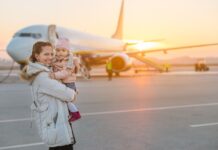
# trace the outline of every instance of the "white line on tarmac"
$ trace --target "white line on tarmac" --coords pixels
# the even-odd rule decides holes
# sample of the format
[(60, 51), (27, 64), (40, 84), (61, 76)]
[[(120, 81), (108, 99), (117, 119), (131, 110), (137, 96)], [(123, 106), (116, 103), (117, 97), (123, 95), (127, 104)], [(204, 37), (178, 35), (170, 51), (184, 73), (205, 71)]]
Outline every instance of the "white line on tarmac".
[[(83, 113), (82, 116), (101, 115), (108, 114), (110, 114), (124, 113), (135, 112), (152, 111), (159, 110), (166, 110), (175, 109), (186, 108), (201, 107), (210, 106), (214, 106), (218, 105), (218, 103), (205, 103), (203, 104), (196, 104), (188, 105), (172, 106), (162, 107), (146, 108), (133, 109), (125, 110), (111, 111), (99, 112), (87, 113)], [(4, 147), (0, 147), (0, 150), (13, 149), (25, 147), (29, 147), (34, 146), (43, 145), (43, 143), (29, 143), (31, 144), (16, 145)], [(25, 118), (21, 119), (7, 120), (4, 120), (0, 121), (0, 123), (16, 122), (19, 121), (27, 121), (31, 119), (32, 118)], [(197, 125), (191, 125), (192, 128), (192, 126), (194, 127), (196, 126), (197, 128)], [(218, 126), (218, 123), (216, 123), (217, 124)]]
[(33, 143), (29, 144), (17, 145), (10, 146), (4, 147), (0, 147), (0, 150), (13, 149), (21, 148), (26, 147), (35, 146), (44, 145), (44, 143), (40, 142), (42, 143)]
[[(218, 71), (203, 72), (187, 71), (171, 71), (173, 72), (161, 73), (153, 73), (151, 74), (160, 75), (164, 75), (168, 76), (173, 75), (218, 75)], [(106, 77), (107, 75), (101, 72), (102, 73), (94, 73), (93, 76), (102, 76), (102, 75)], [(11, 73), (10, 76), (13, 77), (17, 77), (20, 75), (17, 73)], [(6, 73), (0, 73), (0, 76), (5, 76), (9, 74)], [(136, 74), (129, 74), (129, 75), (133, 76), (132, 75), (134, 76)], [(78, 75), (79, 77), (81, 76), (79, 75)]]
[(190, 125), (190, 127), (200, 127), (213, 126), (218, 125), (218, 122), (213, 122), (215, 123), (211, 123), (199, 124)]
[(218, 71), (203, 72), (199, 72), (189, 71), (171, 71), (173, 72), (161, 73), (161, 75), (217, 75), (218, 73)]
[(171, 106), (161, 107), (145, 108), (134, 109), (124, 110), (113, 111), (99, 112), (88, 113), (82, 114), (86, 116), (92, 115), (95, 115), (110, 114), (122, 113), (135, 112), (149, 111), (164, 110), (176, 109), (185, 108), (201, 107), (208, 106), (214, 106), (218, 105), (218, 103), (206, 103), (202, 104), (197, 104), (187, 105)]
[(31, 118), (21, 118), (23, 119), (18, 119), (4, 120), (0, 120), (0, 123), (6, 123), (13, 122), (26, 121), (31, 120)]
[[(163, 110), (167, 110), (176, 109), (187, 108), (200, 107), (213, 106), (217, 106), (218, 104), (218, 103), (202, 103), (204, 104), (200, 104), (184, 105), (173, 106), (159, 107), (143, 108), (133, 109), (121, 110), (109, 111), (99, 112), (83, 113), (80, 115), (85, 116), (97, 115), (112, 114), (124, 113), (135, 112), (152, 111)], [(0, 123), (19, 122), (20, 121), (28, 121), (32, 119), (30, 118), (22, 118), (20, 119), (3, 120), (0, 120)]]

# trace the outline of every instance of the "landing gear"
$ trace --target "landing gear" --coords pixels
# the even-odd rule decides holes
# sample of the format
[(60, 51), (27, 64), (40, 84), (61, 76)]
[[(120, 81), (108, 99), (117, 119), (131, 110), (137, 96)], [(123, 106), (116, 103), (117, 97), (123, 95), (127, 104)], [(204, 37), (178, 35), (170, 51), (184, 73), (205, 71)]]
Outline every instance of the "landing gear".
[(196, 72), (201, 71), (209, 71), (209, 68), (207, 64), (206, 63), (205, 59), (199, 59), (195, 65), (195, 71), (198, 71)]
[(120, 73), (119, 72), (115, 72), (115, 76), (118, 76), (116, 77), (120, 76)]
[(82, 76), (86, 79), (90, 79), (91, 77), (90, 72), (86, 66), (81, 64), (80, 67), (80, 72)]
[(209, 71), (209, 67), (205, 64), (195, 64), (195, 71), (198, 71), (196, 72), (201, 71)]

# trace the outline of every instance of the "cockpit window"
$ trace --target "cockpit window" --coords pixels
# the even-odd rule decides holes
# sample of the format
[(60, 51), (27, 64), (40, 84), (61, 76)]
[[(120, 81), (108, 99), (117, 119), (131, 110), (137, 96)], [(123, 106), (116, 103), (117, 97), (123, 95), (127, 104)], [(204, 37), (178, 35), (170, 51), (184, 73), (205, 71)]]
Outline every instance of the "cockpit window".
[(43, 36), (39, 33), (17, 33), (12, 37), (33, 37), (31, 38), (38, 39), (42, 37)]

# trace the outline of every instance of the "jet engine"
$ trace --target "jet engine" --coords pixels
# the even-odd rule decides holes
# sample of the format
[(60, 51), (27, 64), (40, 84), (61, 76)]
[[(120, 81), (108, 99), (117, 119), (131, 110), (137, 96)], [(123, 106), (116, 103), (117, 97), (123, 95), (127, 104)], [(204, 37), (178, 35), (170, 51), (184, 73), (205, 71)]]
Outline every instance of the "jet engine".
[(117, 72), (117, 73), (128, 70), (131, 68), (132, 64), (132, 60), (127, 54), (123, 53), (118, 53), (114, 55), (108, 60), (111, 61), (112, 65), (112, 68), (113, 72)]

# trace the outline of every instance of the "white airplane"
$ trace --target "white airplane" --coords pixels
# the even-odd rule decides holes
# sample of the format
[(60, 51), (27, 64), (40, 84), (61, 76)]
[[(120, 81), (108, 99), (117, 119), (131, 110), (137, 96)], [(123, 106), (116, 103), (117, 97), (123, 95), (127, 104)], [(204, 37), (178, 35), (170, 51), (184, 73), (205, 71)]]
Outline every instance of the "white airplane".
[(218, 45), (218, 43), (205, 44), (199, 45), (193, 45), (180, 47), (176, 47), (165, 49), (142, 50), (140, 51), (136, 50), (132, 51), (127, 51), (128, 44), (135, 44), (122, 41), (123, 16), (124, 6), (124, 0), (122, 0), (118, 22), (116, 31), (111, 38), (102, 37), (74, 30), (68, 29), (54, 25), (34, 25), (26, 27), (16, 32), (6, 48), (8, 53), (12, 58), (14, 60), (22, 66), (26, 64), (27, 60), (31, 53), (33, 44), (38, 41), (50, 41), (53, 45), (59, 39), (64, 38), (70, 40), (71, 48), (72, 52), (80, 56), (82, 64), (82, 69), (85, 75), (89, 77), (89, 72), (93, 66), (99, 65), (106, 64), (106, 61), (111, 61), (112, 65), (112, 70), (117, 74), (123, 71), (130, 69), (132, 65), (132, 57), (136, 58), (160, 70), (162, 70), (154, 63), (141, 57), (141, 54), (157, 52), (163, 51), (165, 53), (170, 50), (175, 50), (187, 48), (193, 48), (197, 47)]

